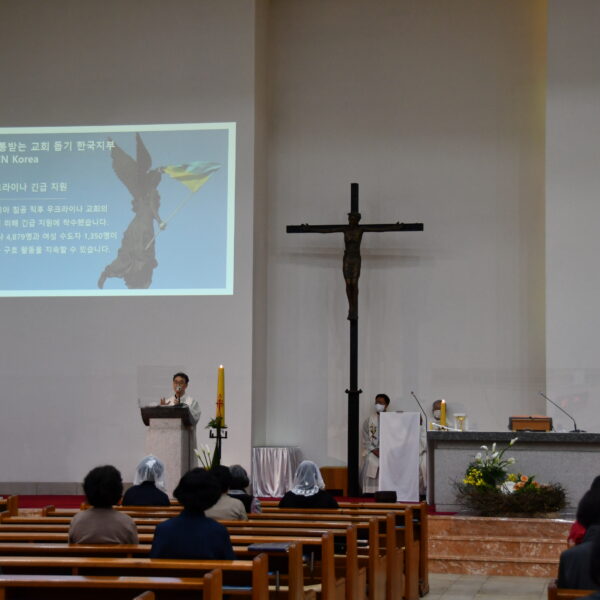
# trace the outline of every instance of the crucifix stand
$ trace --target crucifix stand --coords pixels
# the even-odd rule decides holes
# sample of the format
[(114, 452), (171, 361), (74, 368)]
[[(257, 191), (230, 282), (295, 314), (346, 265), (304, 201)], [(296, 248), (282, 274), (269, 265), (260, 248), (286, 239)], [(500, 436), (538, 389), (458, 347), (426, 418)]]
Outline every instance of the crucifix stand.
[(351, 183), (351, 210), (348, 214), (348, 224), (336, 225), (311, 225), (307, 224), (286, 226), (287, 233), (343, 233), (345, 248), (343, 259), (343, 270), (349, 306), (348, 319), (350, 323), (350, 386), (345, 392), (348, 398), (347, 460), (348, 464), (348, 492), (350, 496), (359, 496), (359, 446), (358, 442), (359, 424), (359, 398), (362, 390), (358, 388), (358, 284), (361, 266), (360, 246), (363, 232), (405, 231), (423, 231), (423, 223), (365, 224), (359, 225), (360, 218), (357, 183)]

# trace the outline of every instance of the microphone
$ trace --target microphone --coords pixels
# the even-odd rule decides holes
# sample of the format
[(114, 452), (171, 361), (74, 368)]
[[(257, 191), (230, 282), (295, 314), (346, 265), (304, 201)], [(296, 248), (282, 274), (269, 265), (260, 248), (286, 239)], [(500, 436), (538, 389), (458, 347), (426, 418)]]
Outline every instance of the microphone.
[(419, 407), (425, 418), (425, 427), (427, 431), (429, 428), (427, 415), (417, 397), (413, 391), (409, 392), (413, 397), (417, 403)]
[(566, 411), (560, 406), (539, 390), (539, 395), (540, 395), (565, 414), (573, 421), (574, 429), (570, 432), (585, 432), (585, 430), (582, 430), (578, 429), (575, 421), (573, 417)]

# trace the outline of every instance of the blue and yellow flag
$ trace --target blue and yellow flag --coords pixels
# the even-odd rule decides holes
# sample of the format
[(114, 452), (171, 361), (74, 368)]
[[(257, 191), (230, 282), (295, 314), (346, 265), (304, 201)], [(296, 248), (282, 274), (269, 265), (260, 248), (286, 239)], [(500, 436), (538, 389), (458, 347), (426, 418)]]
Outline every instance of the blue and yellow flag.
[(220, 169), (221, 164), (212, 162), (203, 162), (197, 161), (187, 164), (167, 166), (162, 168), (162, 172), (181, 182), (193, 192), (197, 191), (203, 186), (213, 173)]

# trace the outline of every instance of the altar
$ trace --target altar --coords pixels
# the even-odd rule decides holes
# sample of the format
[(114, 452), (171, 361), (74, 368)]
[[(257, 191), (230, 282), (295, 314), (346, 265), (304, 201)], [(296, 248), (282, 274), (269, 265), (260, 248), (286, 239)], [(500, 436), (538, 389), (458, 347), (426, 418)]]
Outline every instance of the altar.
[(502, 449), (515, 437), (519, 439), (507, 452), (505, 457), (514, 457), (517, 461), (511, 471), (533, 476), (541, 483), (559, 482), (567, 492), (567, 511), (573, 514), (581, 497), (589, 488), (593, 479), (600, 474), (600, 433), (517, 432), (439, 431), (428, 431), (427, 436), (428, 458), (428, 502), (435, 505), (437, 511), (459, 511), (461, 507), (456, 501), (454, 482), (461, 481), (468, 465), (485, 444), (489, 449), (494, 442)]

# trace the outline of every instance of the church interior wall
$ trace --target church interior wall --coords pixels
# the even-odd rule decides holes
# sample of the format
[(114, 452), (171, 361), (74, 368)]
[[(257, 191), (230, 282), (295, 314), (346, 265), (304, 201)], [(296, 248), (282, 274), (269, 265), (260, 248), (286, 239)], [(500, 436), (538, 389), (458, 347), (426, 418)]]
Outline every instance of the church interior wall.
[(358, 0), (282, 1), (271, 4), (269, 43), (269, 228), (267, 432), (271, 444), (298, 444), (306, 456), (324, 465), (346, 463), (346, 389), (348, 385), (348, 320), (341, 266), (343, 243), (341, 234), (286, 235), (286, 224), (346, 223), (351, 182), (359, 182), (362, 223), (424, 222), (424, 232), (364, 233), (359, 298), (359, 385), (362, 389), (361, 419), (366, 418), (376, 392), (388, 392), (395, 410), (419, 410), (409, 393), (414, 390), (428, 410), (435, 398), (446, 398), (450, 411), (467, 412), (472, 429), (506, 430), (510, 414), (543, 412), (543, 403), (535, 391), (543, 384), (545, 365), (544, 292), (544, 168), (545, 2), (400, 2), (388, 0), (368, 5)]
[[(218, 363), (225, 364), (230, 439), (225, 444), (224, 461), (249, 465), (250, 444), (295, 445), (321, 465), (346, 463), (346, 389), (348, 385), (348, 321), (341, 265), (342, 235), (287, 235), (286, 224), (344, 223), (349, 209), (350, 182), (359, 182), (362, 223), (425, 222), (424, 232), (366, 233), (363, 239), (359, 329), (359, 385), (362, 389), (361, 420), (367, 416), (375, 393), (388, 392), (394, 410), (417, 410), (409, 392), (414, 391), (428, 410), (435, 398), (445, 397), (451, 412), (467, 412), (471, 429), (504, 430), (511, 414), (545, 413), (539, 388), (562, 397), (586, 393), (589, 408), (597, 388), (597, 334), (593, 316), (598, 288), (590, 276), (595, 255), (596, 114), (598, 87), (593, 62), (597, 43), (592, 33), (598, 10), (593, 0), (576, 0), (578, 12), (555, 0), (502, 2), (383, 0), (178, 1), (177, 6), (161, 0), (97, 2), (23, 0), (0, 8), (0, 33), (10, 51), (0, 55), (0, 73), (7, 82), (0, 100), (1, 126), (234, 121), (238, 123), (236, 217), (235, 295), (228, 297), (176, 298), (1, 299), (0, 452), (12, 459), (3, 463), (0, 482), (78, 482), (91, 466), (110, 462), (130, 474), (143, 451), (143, 432), (136, 401), (149, 380), (167, 383), (173, 371), (182, 368), (191, 375), (190, 393), (201, 399), (205, 420), (212, 416)], [(199, 441), (208, 441), (205, 429), (198, 425)]]
[(249, 465), (251, 438), (253, 198), (254, 192), (255, 3), (242, 0), (212, 3), (184, 0), (174, 3), (159, 0), (83, 2), (77, 0), (29, 1), (1, 4), (0, 31), (6, 50), (0, 57), (3, 91), (0, 100), (1, 126), (88, 125), (155, 123), (237, 122), (237, 199), (234, 280), (234, 296), (123, 298), (2, 298), (1, 307), (0, 392), (3, 404), (0, 421), (1, 491), (20, 492), (11, 482), (55, 482), (46, 492), (68, 489), (58, 484), (81, 481), (88, 469), (99, 464), (114, 463), (129, 481), (144, 451), (144, 430), (136, 400), (151, 383), (157, 396), (170, 394), (172, 373), (183, 368), (191, 377), (189, 393), (201, 400), (203, 412), (198, 428), (199, 442), (208, 441), (206, 422), (215, 415), (218, 365), (226, 366), (226, 394), (230, 401), (226, 417), (234, 442), (224, 442), (224, 460)]
[[(596, 312), (600, 302), (600, 288), (596, 262), (600, 247), (598, 234), (600, 175), (598, 167), (600, 155), (600, 77), (595, 59), (600, 49), (597, 33), (600, 22), (600, 7), (596, 1), (580, 0), (567, 4), (552, 0), (549, 4), (548, 43), (547, 140), (546, 238), (547, 306), (547, 382), (548, 396), (572, 414), (579, 428), (591, 431), (600, 431), (600, 417), (597, 410), (600, 391), (600, 323)], [(573, 429), (573, 421), (549, 404), (548, 413), (567, 430)]]

